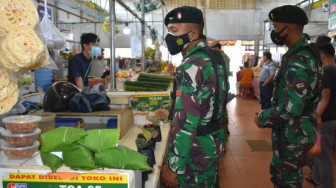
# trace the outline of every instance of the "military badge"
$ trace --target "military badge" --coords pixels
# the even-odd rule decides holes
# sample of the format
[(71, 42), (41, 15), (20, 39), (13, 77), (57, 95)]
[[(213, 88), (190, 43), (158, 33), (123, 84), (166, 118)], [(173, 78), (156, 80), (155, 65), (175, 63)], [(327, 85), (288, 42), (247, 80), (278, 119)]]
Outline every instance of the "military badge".
[(182, 18), (182, 14), (180, 13), (181, 12), (177, 13), (177, 18), (180, 19)]
[(173, 20), (175, 18), (173, 17), (169, 17), (170, 20)]
[(183, 43), (183, 39), (179, 38), (179, 40), (178, 38), (176, 42), (178, 45), (182, 45)]

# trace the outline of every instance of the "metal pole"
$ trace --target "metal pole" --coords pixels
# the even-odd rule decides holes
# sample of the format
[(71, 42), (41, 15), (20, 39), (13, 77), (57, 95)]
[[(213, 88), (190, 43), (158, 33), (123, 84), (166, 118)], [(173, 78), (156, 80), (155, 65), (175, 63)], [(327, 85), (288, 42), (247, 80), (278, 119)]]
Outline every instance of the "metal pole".
[(116, 22), (115, 5), (115, 0), (110, 0), (110, 8), (109, 6), (110, 12), (110, 20), (112, 20), (112, 23), (110, 23), (110, 30), (111, 36), (110, 34), (111, 39), (110, 52), (110, 79), (112, 90), (115, 90), (116, 88), (116, 71), (115, 52), (115, 26)]
[(143, 23), (145, 23), (145, 27), (146, 26), (148, 29), (152, 29), (151, 28), (150, 26), (146, 24), (144, 20), (144, 17), (140, 18), (137, 14), (138, 13), (136, 13), (129, 7), (123, 2), (125, 0), (116, 0), (117, 2), (127, 10), (139, 20)]
[(163, 5), (162, 7), (162, 18), (163, 16), (162, 21), (163, 19), (162, 26), (162, 36), (164, 39), (165, 35), (165, 25), (164, 21), (165, 17), (165, 9), (164, 11), (165, 7)]
[(145, 72), (145, 9), (144, 11), (145, 7), (145, 0), (141, 0), (141, 16), (143, 20), (142, 24), (140, 25), (142, 25), (141, 34), (142, 34), (141, 37), (142, 55), (142, 72)]

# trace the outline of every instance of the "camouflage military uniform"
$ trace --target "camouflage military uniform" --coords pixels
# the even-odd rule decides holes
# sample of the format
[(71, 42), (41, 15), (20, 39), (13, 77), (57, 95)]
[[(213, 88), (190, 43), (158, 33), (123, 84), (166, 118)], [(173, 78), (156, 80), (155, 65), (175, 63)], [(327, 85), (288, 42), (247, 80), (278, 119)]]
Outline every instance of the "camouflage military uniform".
[(177, 69), (177, 73), (175, 77), (177, 82), (176, 89), (176, 103), (173, 117), (170, 146), (168, 156), (168, 167), (174, 172), (178, 174), (179, 186), (185, 187), (189, 186), (210, 187), (216, 187), (215, 183), (217, 179), (217, 173), (220, 159), (223, 155), (224, 151), (225, 138), (223, 129), (218, 129), (212, 133), (200, 136), (196, 134), (198, 127), (202, 126), (206, 126), (209, 122), (214, 112), (215, 95), (218, 91), (218, 100), (217, 102), (219, 109), (217, 115), (218, 122), (220, 122), (225, 105), (223, 105), (227, 94), (227, 82), (225, 82), (225, 69), (220, 65), (215, 65), (220, 75), (218, 77), (219, 81), (218, 90), (216, 88), (217, 78), (212, 63), (207, 54), (199, 49), (207, 45), (206, 40), (193, 47), (186, 55), (182, 63)]
[(310, 149), (316, 138), (317, 124), (317, 120), (314, 111), (319, 99), (320, 82), (321, 68), (312, 52), (303, 46), (307, 45), (306, 40), (302, 40), (297, 43), (283, 56), (282, 60), (281, 67), (275, 79), (277, 83), (275, 89), (275, 94), (273, 99), (271, 108), (262, 111), (259, 115), (259, 119), (263, 126), (272, 128), (272, 137), (273, 157), (270, 170), (272, 176), (271, 181), (274, 183), (275, 187), (298, 188), (302, 187), (303, 176), (302, 173), (303, 163), (306, 152)]

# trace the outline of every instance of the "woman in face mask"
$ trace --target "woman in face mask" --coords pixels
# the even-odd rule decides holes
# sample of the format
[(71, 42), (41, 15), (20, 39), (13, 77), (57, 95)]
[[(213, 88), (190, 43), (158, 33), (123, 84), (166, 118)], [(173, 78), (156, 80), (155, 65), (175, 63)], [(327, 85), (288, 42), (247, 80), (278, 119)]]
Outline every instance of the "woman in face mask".
[(100, 49), (98, 46), (99, 39), (97, 35), (93, 33), (86, 33), (82, 34), (81, 39), (82, 52), (72, 57), (68, 62), (68, 81), (74, 84), (79, 88), (83, 88), (83, 86), (87, 86), (88, 84), (88, 76), (90, 72), (91, 68), (91, 59), (96, 56), (100, 54)]

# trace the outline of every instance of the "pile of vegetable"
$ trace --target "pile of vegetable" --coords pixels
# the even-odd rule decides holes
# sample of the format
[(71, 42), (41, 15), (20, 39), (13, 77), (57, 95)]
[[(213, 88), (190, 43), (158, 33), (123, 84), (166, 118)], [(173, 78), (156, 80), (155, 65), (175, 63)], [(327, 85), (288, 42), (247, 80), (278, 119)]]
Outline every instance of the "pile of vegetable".
[(133, 81), (127, 80), (124, 84), (124, 90), (127, 91), (167, 91), (170, 86), (174, 78), (173, 76), (162, 75), (147, 73), (140, 73), (138, 78), (137, 81)]

